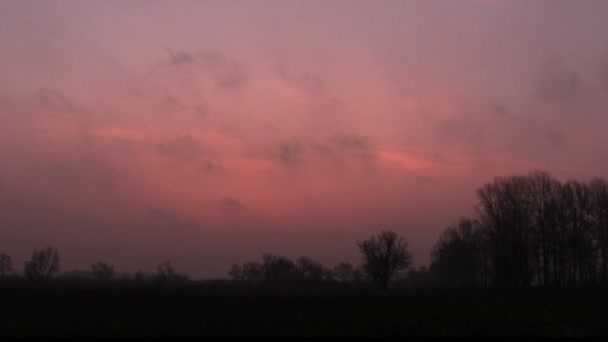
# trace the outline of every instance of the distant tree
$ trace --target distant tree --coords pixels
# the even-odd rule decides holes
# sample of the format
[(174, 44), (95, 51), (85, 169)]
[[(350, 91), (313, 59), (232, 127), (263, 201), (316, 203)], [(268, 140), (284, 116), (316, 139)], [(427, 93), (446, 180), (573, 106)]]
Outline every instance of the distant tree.
[(114, 267), (111, 265), (103, 262), (99, 262), (97, 263), (92, 265), (91, 268), (94, 277), (99, 280), (102, 281), (107, 281), (113, 278), (115, 275)]
[(323, 280), (326, 273), (322, 264), (309, 258), (304, 255), (297, 260), (296, 264), (298, 275), (301, 280), (308, 281), (319, 282)]
[(157, 266), (157, 278), (161, 286), (162, 285), (169, 282), (170, 282), (175, 275), (175, 272), (173, 267), (170, 261), (168, 261), (168, 260)]
[(238, 281), (244, 280), (242, 267), (238, 264), (233, 264), (230, 269), (229, 274), (233, 280)]
[(364, 269), (383, 289), (387, 288), (391, 279), (396, 273), (409, 267), (412, 262), (412, 255), (408, 250), (408, 245), (407, 241), (392, 231), (383, 231), (376, 236), (373, 236), (369, 239), (361, 242), (357, 242), (359, 249), (362, 254), (364, 263)]
[(334, 282), (335, 280), (335, 274), (333, 270), (327, 267), (323, 266), (322, 269), (322, 280), (326, 282)]
[(248, 262), (243, 265), (241, 271), (241, 275), (244, 280), (250, 283), (259, 283), (263, 281), (264, 277), (263, 273), (262, 264), (255, 262)]
[(272, 254), (264, 254), (262, 257), (263, 261), (262, 266), (262, 270), (264, 278), (267, 283), (275, 283), (289, 281), (294, 279), (297, 274), (297, 269), (295, 263), (287, 257), (271, 255)]
[(342, 282), (349, 282), (353, 280), (353, 266), (349, 263), (345, 262), (341, 262), (335, 267), (334, 268), (334, 274), (337, 279), (338, 280)]
[(34, 250), (32, 255), (30, 261), (25, 262), (24, 268), (24, 272), (27, 278), (34, 281), (44, 281), (50, 278), (59, 272), (59, 256), (57, 250), (49, 246), (41, 250)]
[(0, 277), (4, 277), (14, 272), (13, 271), (12, 261), (11, 257), (6, 254), (2, 253), (0, 253)]

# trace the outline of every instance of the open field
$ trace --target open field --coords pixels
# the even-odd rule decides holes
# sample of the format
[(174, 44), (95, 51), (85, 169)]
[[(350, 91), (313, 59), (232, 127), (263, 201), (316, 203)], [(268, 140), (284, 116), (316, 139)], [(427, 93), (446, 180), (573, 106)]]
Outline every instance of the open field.
[(166, 335), (183, 336), (318, 336), (323, 335), (342, 336), (608, 336), (608, 291), (599, 289), (587, 290), (543, 290), (535, 289), (507, 292), (486, 291), (475, 293), (407, 293), (395, 290), (383, 292), (354, 289), (287, 290), (251, 289), (228, 287), (196, 287), (160, 291), (153, 286), (143, 287), (114, 286), (105, 288), (92, 286), (57, 286), (52, 288), (31, 289), (5, 287), (0, 290), (0, 334), (4, 336), (70, 336), (79, 335), (96, 336)]

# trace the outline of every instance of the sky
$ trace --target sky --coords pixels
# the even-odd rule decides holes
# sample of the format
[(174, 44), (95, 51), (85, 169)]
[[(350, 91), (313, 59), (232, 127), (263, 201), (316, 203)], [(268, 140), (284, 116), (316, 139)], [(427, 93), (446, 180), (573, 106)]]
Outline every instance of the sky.
[(545, 170), (560, 179), (587, 180), (608, 175), (608, 1), (602, 0), (407, 0), (248, 0), (189, 1), (137, 0), (0, 0), (0, 251), (10, 255), (19, 270), (34, 249), (50, 245), (59, 250), (62, 270), (87, 269), (97, 260), (112, 263), (119, 272), (152, 271), (164, 260), (171, 260), (176, 271), (197, 278), (226, 277), (231, 264), (260, 260), (263, 252), (295, 258), (305, 255), (332, 267), (342, 261), (361, 263), (356, 242), (389, 228), (407, 239), (416, 267), (429, 264), (431, 248), (442, 231), (461, 216), (473, 214), (477, 188), (496, 177)]

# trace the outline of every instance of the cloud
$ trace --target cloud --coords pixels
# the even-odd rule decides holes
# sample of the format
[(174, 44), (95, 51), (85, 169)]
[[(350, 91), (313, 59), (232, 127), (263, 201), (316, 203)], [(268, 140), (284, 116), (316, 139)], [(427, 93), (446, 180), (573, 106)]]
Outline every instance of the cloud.
[(305, 152), (305, 146), (299, 139), (294, 139), (290, 141), (281, 142), (279, 145), (279, 158), (282, 163), (286, 166), (292, 168), (298, 167), (301, 163), (303, 156)]
[(156, 218), (161, 220), (176, 221), (178, 220), (178, 217), (163, 210), (158, 208), (153, 208), (149, 210), (149, 214)]
[(467, 145), (468, 147), (477, 148), (481, 147), (484, 142), (485, 137), (484, 132), (479, 126), (478, 122), (469, 121), (466, 117), (453, 117), (440, 121), (435, 128), (439, 135), (440, 139), (451, 144), (458, 143)]
[(168, 108), (170, 109), (181, 110), (185, 110), (186, 108), (177, 97), (171, 96), (167, 96), (164, 101), (164, 105)]
[(156, 144), (156, 148), (158, 152), (165, 156), (180, 160), (192, 160), (198, 158), (202, 154), (203, 150), (201, 143), (196, 139), (189, 135), (185, 135), (170, 140), (166, 140)]
[(356, 134), (331, 134), (326, 138), (312, 136), (300, 137), (296, 137), (279, 142), (276, 148), (275, 157), (283, 166), (293, 169), (304, 167), (308, 168), (313, 167), (318, 171), (332, 169), (345, 171), (345, 168), (362, 166), (369, 170), (373, 169), (376, 157), (376, 149), (372, 145), (367, 138)]
[(350, 134), (352, 135), (343, 135), (336, 138), (336, 141), (339, 146), (349, 149), (362, 150), (366, 149), (370, 147), (369, 141), (365, 138), (361, 136)]
[(210, 160), (204, 160), (201, 167), (204, 172), (211, 174), (215, 174), (224, 170), (223, 166), (220, 165)]
[(502, 118), (512, 120), (516, 120), (516, 118), (512, 115), (511, 111), (508, 107), (504, 105), (499, 103), (495, 103), (492, 107), (493, 112), (498, 116)]
[(168, 48), (169, 62), (176, 67), (197, 67), (205, 71), (211, 72), (215, 83), (218, 87), (229, 90), (237, 91), (242, 89), (248, 84), (248, 77), (244, 65), (237, 61), (228, 59), (222, 54), (216, 51), (207, 50), (194, 52), (182, 51), (174, 51)]
[(543, 100), (571, 100), (577, 97), (582, 87), (583, 83), (582, 78), (577, 71), (569, 69), (562, 64), (561, 60), (554, 55), (550, 55), (544, 62), (539, 72), (536, 87), (536, 96)]
[(148, 210), (149, 215), (150, 215), (159, 223), (167, 226), (172, 229), (176, 228), (197, 229), (201, 228), (201, 225), (197, 222), (191, 219), (185, 219), (177, 215), (156, 207), (155, 207)]
[(42, 106), (48, 110), (55, 112), (75, 114), (83, 113), (83, 110), (79, 108), (70, 101), (59, 91), (47, 88), (42, 88), (37, 91), (33, 96), (31, 100), (35, 104)]
[(245, 208), (241, 202), (235, 199), (231, 198), (224, 198), (222, 202), (224, 207), (232, 209), (243, 210), (245, 210)]
[(290, 71), (283, 66), (279, 66), (277, 71), (278, 75), (287, 83), (296, 88), (314, 95), (320, 95), (325, 94), (326, 90), (326, 86), (324, 81), (322, 80), (320, 76), (308, 73), (304, 73), (298, 74)]

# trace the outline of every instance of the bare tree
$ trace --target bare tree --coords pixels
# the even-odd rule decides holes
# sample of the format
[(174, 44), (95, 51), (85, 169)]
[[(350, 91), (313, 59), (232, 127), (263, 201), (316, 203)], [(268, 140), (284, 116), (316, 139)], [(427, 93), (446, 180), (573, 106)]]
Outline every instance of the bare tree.
[(440, 236), (432, 251), (432, 261), (431, 266), (433, 270), (438, 273), (440, 283), (447, 284), (451, 287), (477, 287), (484, 283), (484, 262), (482, 244), (483, 243), (481, 227), (479, 222), (462, 216), (458, 223), (447, 228)]
[(600, 276), (601, 283), (606, 283), (608, 280), (608, 182), (605, 180), (600, 178), (596, 178), (591, 181), (589, 185), (592, 196), (592, 214), (595, 226), (597, 237), (597, 248), (599, 253), (601, 253), (600, 266), (601, 273)]
[[(529, 189), (532, 206), (532, 217), (536, 225), (537, 234), (540, 241), (539, 247), (541, 252), (539, 256), (542, 261), (537, 263), (542, 266), (542, 273), (538, 273), (542, 275), (542, 284), (546, 286), (552, 283), (551, 270), (551, 265), (556, 270), (556, 259), (555, 255), (556, 249), (554, 245), (556, 224), (556, 210), (558, 206), (561, 184), (548, 173), (541, 171), (533, 171), (528, 174)], [(554, 273), (553, 280), (557, 277)]]
[(175, 276), (175, 272), (172, 265), (170, 261), (168, 261), (168, 260), (157, 266), (157, 278), (160, 284), (162, 285), (170, 281)]
[(58, 251), (49, 246), (41, 250), (34, 250), (30, 260), (25, 263), (24, 271), (27, 278), (36, 281), (44, 281), (48, 279), (59, 272), (59, 256)]
[(345, 262), (341, 262), (335, 267), (334, 268), (334, 273), (337, 279), (342, 282), (349, 282), (353, 280), (353, 271), (354, 273), (353, 266), (349, 263)]
[(409, 267), (412, 262), (412, 255), (408, 250), (408, 245), (407, 241), (392, 231), (383, 231), (376, 236), (373, 236), (369, 239), (362, 242), (356, 242), (363, 256), (364, 264), (364, 269), (383, 289), (387, 288), (390, 281), (396, 273)]
[(262, 270), (266, 282), (269, 283), (285, 282), (286, 281), (293, 280), (297, 274), (297, 269), (295, 263), (290, 259), (286, 257), (281, 256), (277, 256), (269, 254), (264, 254), (262, 257), (263, 261), (262, 265)]
[(241, 272), (243, 279), (250, 283), (259, 283), (263, 281), (263, 270), (261, 264), (257, 262), (248, 262), (243, 264)]
[(325, 271), (322, 264), (307, 257), (303, 256), (297, 260), (296, 265), (299, 276), (301, 280), (317, 282), (322, 281), (325, 275)]
[(238, 264), (233, 264), (230, 269), (229, 274), (232, 278), (233, 280), (238, 281), (244, 280), (243, 279), (243, 271), (242, 267)]
[(14, 272), (13, 271), (12, 261), (11, 257), (6, 254), (2, 253), (0, 253), (0, 277), (4, 277)]
[(102, 281), (107, 281), (113, 278), (115, 275), (114, 267), (111, 265), (103, 262), (99, 262), (97, 263), (92, 265), (91, 268), (94, 277), (99, 280)]
[(481, 221), (488, 230), (488, 235), (490, 239), (490, 247), (492, 251), (491, 260), (493, 266), (492, 273), (493, 283), (505, 287), (525, 287), (530, 285), (537, 269), (536, 260), (537, 244), (534, 238), (535, 234), (532, 216), (532, 204), (528, 179), (524, 176), (514, 176), (512, 177), (496, 177), (492, 183), (487, 183), (477, 191), (479, 199), (476, 209)]

